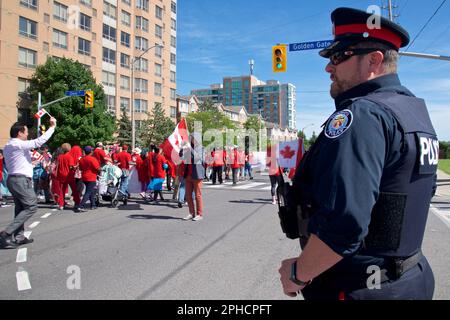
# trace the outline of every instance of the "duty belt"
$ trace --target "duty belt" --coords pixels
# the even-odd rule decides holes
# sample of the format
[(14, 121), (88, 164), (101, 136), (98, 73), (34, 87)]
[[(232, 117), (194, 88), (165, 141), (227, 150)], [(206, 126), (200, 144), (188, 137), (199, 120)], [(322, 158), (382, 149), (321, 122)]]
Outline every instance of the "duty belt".
[[(423, 256), (422, 252), (420, 251), (415, 254), (405, 259), (395, 258), (386, 258), (391, 260), (391, 262), (388, 270), (385, 270), (388, 272), (382, 272), (381, 279), (381, 283), (390, 280), (395, 280), (401, 277), (405, 273), (409, 270), (416, 266)], [(389, 273), (395, 277), (389, 277)]]

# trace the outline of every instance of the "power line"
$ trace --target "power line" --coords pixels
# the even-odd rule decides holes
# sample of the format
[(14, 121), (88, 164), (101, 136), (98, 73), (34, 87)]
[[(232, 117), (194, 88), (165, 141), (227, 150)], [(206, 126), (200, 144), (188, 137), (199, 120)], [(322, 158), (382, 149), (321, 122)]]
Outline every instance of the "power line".
[(428, 20), (413, 40), (406, 49), (405, 51), (407, 52), (409, 48), (413, 45), (414, 42), (422, 32), (428, 25), (430, 22), (440, 9), (445, 3), (448, 0), (443, 0), (439, 7), (436, 10), (433, 14)]

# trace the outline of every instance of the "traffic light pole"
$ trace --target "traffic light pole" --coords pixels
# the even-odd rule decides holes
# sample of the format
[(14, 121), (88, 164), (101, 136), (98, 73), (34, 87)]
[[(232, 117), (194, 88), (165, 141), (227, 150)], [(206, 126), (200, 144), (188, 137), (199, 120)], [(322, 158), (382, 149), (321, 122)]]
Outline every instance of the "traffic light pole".
[(401, 56), (405, 56), (423, 58), (440, 60), (450, 61), (450, 56), (446, 56), (430, 54), (417, 53), (411, 52), (399, 52), (400, 57)]

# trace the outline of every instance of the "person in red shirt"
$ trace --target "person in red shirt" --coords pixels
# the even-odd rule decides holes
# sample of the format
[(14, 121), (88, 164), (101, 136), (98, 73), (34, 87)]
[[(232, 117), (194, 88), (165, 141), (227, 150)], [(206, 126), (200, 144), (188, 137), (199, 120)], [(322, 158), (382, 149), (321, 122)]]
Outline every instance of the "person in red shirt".
[(276, 188), (278, 183), (280, 183), (280, 168), (278, 165), (276, 157), (277, 147), (277, 142), (275, 142), (274, 145), (268, 145), (267, 148), (266, 164), (268, 168), (270, 181), (271, 183), (271, 188), (272, 204), (276, 205)]
[(149, 190), (154, 191), (154, 200), (156, 201), (159, 195), (162, 201), (164, 199), (162, 193), (162, 185), (164, 181), (166, 175), (165, 171), (168, 167), (167, 161), (165, 157), (161, 154), (161, 150), (155, 146), (151, 161), (152, 162), (153, 172), (152, 180), (149, 186)]
[(122, 151), (116, 155), (115, 159), (119, 168), (122, 169), (121, 185), (120, 190), (122, 196), (127, 197), (129, 196), (128, 189), (128, 180), (130, 173), (130, 169), (131, 155), (127, 152), (128, 150), (128, 146), (123, 144)]
[(93, 151), (93, 155), (98, 161), (101, 166), (105, 165), (106, 163), (106, 159), (105, 161), (106, 154), (103, 148), (103, 146), (102, 142), (97, 142), (95, 150)]
[(234, 148), (232, 152), (231, 161), (232, 177), (233, 185), (235, 185), (237, 184), (239, 169), (240, 171), (239, 154), (239, 153), (236, 145)]
[(213, 161), (212, 165), (213, 167), (212, 180), (212, 184), (216, 184), (216, 180), (218, 179), (220, 185), (221, 184), (223, 183), (222, 174), (222, 169), (224, 165), (224, 156), (223, 151), (221, 147), (218, 148), (214, 148), (213, 152), (212, 153)]
[(65, 142), (61, 147), (64, 153), (59, 156), (57, 162), (57, 178), (60, 184), (58, 195), (58, 201), (59, 209), (62, 210), (64, 209), (65, 201), (65, 192), (68, 188), (70, 186), (75, 204), (75, 208), (77, 208), (80, 202), (80, 198), (74, 177), (74, 173), (76, 165), (73, 156), (69, 152), (71, 149), (71, 145)]
[(147, 152), (143, 151), (140, 156), (136, 158), (136, 166), (138, 173), (138, 179), (141, 184), (141, 196), (145, 197), (145, 192), (147, 188), (147, 186), (150, 180), (149, 175), (148, 163), (147, 158)]
[(79, 163), (79, 167), (81, 171), (82, 175), (82, 180), (85, 185), (85, 193), (81, 202), (79, 208), (76, 209), (76, 212), (85, 212), (87, 211), (84, 207), (89, 198), (91, 205), (91, 209), (96, 209), (95, 198), (95, 191), (97, 175), (100, 169), (100, 164), (97, 159), (93, 156), (93, 152), (91, 146), (87, 146), (84, 148), (85, 156), (80, 159)]

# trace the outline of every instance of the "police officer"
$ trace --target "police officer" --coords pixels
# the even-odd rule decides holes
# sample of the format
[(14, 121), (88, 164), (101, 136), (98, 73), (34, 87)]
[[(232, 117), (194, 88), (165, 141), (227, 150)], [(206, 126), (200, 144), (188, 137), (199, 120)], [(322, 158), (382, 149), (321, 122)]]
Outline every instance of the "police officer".
[(332, 81), (330, 93), (335, 102), (336, 110), (324, 124), (322, 132), (297, 169), (293, 184), (294, 198), (299, 199), (297, 214), (299, 225), (307, 221), (307, 242), (299, 257), (283, 260), (279, 270), (284, 293), (293, 297), (300, 291), (306, 299), (432, 299), (434, 289), (433, 272), (421, 251), (422, 242), (437, 169), (438, 141), (423, 100), (416, 97), (400, 83), (397, 73), (398, 49), (409, 44), (408, 32), (388, 19), (350, 8), (338, 8), (332, 12), (331, 19), (334, 25), (334, 43), (319, 52), (321, 56), (330, 59), (325, 69)]

